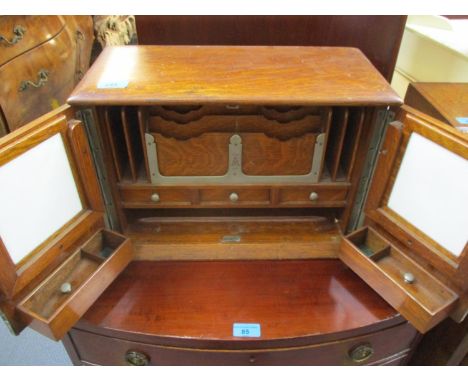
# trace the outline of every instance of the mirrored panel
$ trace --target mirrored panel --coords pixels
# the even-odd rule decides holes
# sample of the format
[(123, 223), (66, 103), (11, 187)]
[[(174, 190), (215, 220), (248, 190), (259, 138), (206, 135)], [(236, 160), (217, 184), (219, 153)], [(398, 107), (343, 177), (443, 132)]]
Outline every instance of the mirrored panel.
[(455, 256), (460, 256), (468, 240), (468, 161), (460, 156), (416, 133), (412, 132), (388, 202), (388, 207), (414, 226), (439, 244)]
[(14, 263), (18, 263), (42, 243), (79, 213), (83, 208), (63, 141), (62, 136), (58, 133), (32, 148), (0, 167), (0, 236)]

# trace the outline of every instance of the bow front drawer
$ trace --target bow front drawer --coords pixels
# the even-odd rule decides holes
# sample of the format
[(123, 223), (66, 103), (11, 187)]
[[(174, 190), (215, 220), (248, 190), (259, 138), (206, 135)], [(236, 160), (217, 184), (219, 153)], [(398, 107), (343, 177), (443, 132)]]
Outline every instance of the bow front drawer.
[(83, 363), (103, 365), (246, 365), (363, 365), (387, 363), (389, 359), (398, 358), (399, 364), (404, 363), (415, 334), (414, 328), (408, 324), (402, 324), (395, 327), (374, 333), (333, 342), (322, 343), (306, 346), (282, 348), (233, 350), (201, 349), (163, 346), (152, 344), (136, 342), (103, 336), (75, 329), (69, 332)]

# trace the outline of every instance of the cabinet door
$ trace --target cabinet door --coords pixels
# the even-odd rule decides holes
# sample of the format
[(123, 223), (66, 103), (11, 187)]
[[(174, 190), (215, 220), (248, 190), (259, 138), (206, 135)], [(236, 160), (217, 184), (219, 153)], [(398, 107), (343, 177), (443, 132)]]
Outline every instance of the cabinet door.
[(341, 258), (347, 264), (419, 330), (425, 332), (449, 315), (461, 322), (468, 312), (467, 293), (468, 281), (468, 140), (466, 136), (449, 126), (407, 107), (403, 107), (398, 120), (389, 125), (369, 192), (366, 207), (367, 227), (349, 235), (342, 241)]
[(72, 108), (64, 106), (21, 128), (0, 140), (0, 308), (14, 332), (19, 332), (27, 325), (54, 339), (60, 339), (72, 326), (130, 261), (132, 253), (129, 240), (117, 233), (104, 229), (104, 207), (84, 128), (81, 121), (74, 119)]

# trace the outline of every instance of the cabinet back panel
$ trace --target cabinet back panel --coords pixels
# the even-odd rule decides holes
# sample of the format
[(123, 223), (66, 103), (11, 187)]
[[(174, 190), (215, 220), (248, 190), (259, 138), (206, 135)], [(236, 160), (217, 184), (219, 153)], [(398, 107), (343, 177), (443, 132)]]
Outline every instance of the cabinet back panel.
[(226, 133), (216, 133), (206, 134), (186, 140), (178, 140), (156, 133), (153, 134), (157, 147), (158, 164), (160, 173), (165, 176), (218, 176), (223, 175), (227, 172), (228, 166), (228, 154), (229, 140), (232, 134)]

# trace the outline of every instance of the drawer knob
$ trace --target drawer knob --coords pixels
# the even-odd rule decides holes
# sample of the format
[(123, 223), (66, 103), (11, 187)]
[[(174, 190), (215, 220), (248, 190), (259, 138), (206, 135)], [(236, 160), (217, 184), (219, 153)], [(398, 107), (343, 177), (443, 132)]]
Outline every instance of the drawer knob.
[(319, 197), (317, 193), (315, 192), (311, 192), (309, 196), (309, 200), (311, 201), (315, 201), (318, 200)]
[(71, 283), (67, 282), (64, 282), (60, 287), (60, 289), (61, 293), (66, 294), (67, 294), (71, 293), (72, 289)]
[(352, 361), (359, 363), (363, 362), (369, 359), (374, 353), (374, 351), (370, 343), (366, 343), (355, 346), (351, 349), (348, 354)]
[(234, 192), (230, 194), (229, 197), (230, 201), (234, 203), (238, 201), (239, 199), (239, 195), (236, 193)]
[(158, 193), (153, 193), (151, 196), (151, 201), (155, 202), (159, 202), (160, 201), (160, 197)]
[(408, 272), (405, 272), (403, 276), (404, 278), (404, 282), (408, 284), (413, 284), (415, 281), (415, 277), (412, 273)]
[(252, 364), (256, 362), (256, 357), (252, 355), (251, 357), (250, 355), (249, 362), (249, 363), (253, 363)]
[(127, 364), (133, 366), (147, 366), (149, 363), (149, 357), (143, 353), (142, 353), (138, 351), (131, 350), (126, 353), (125, 358)]

